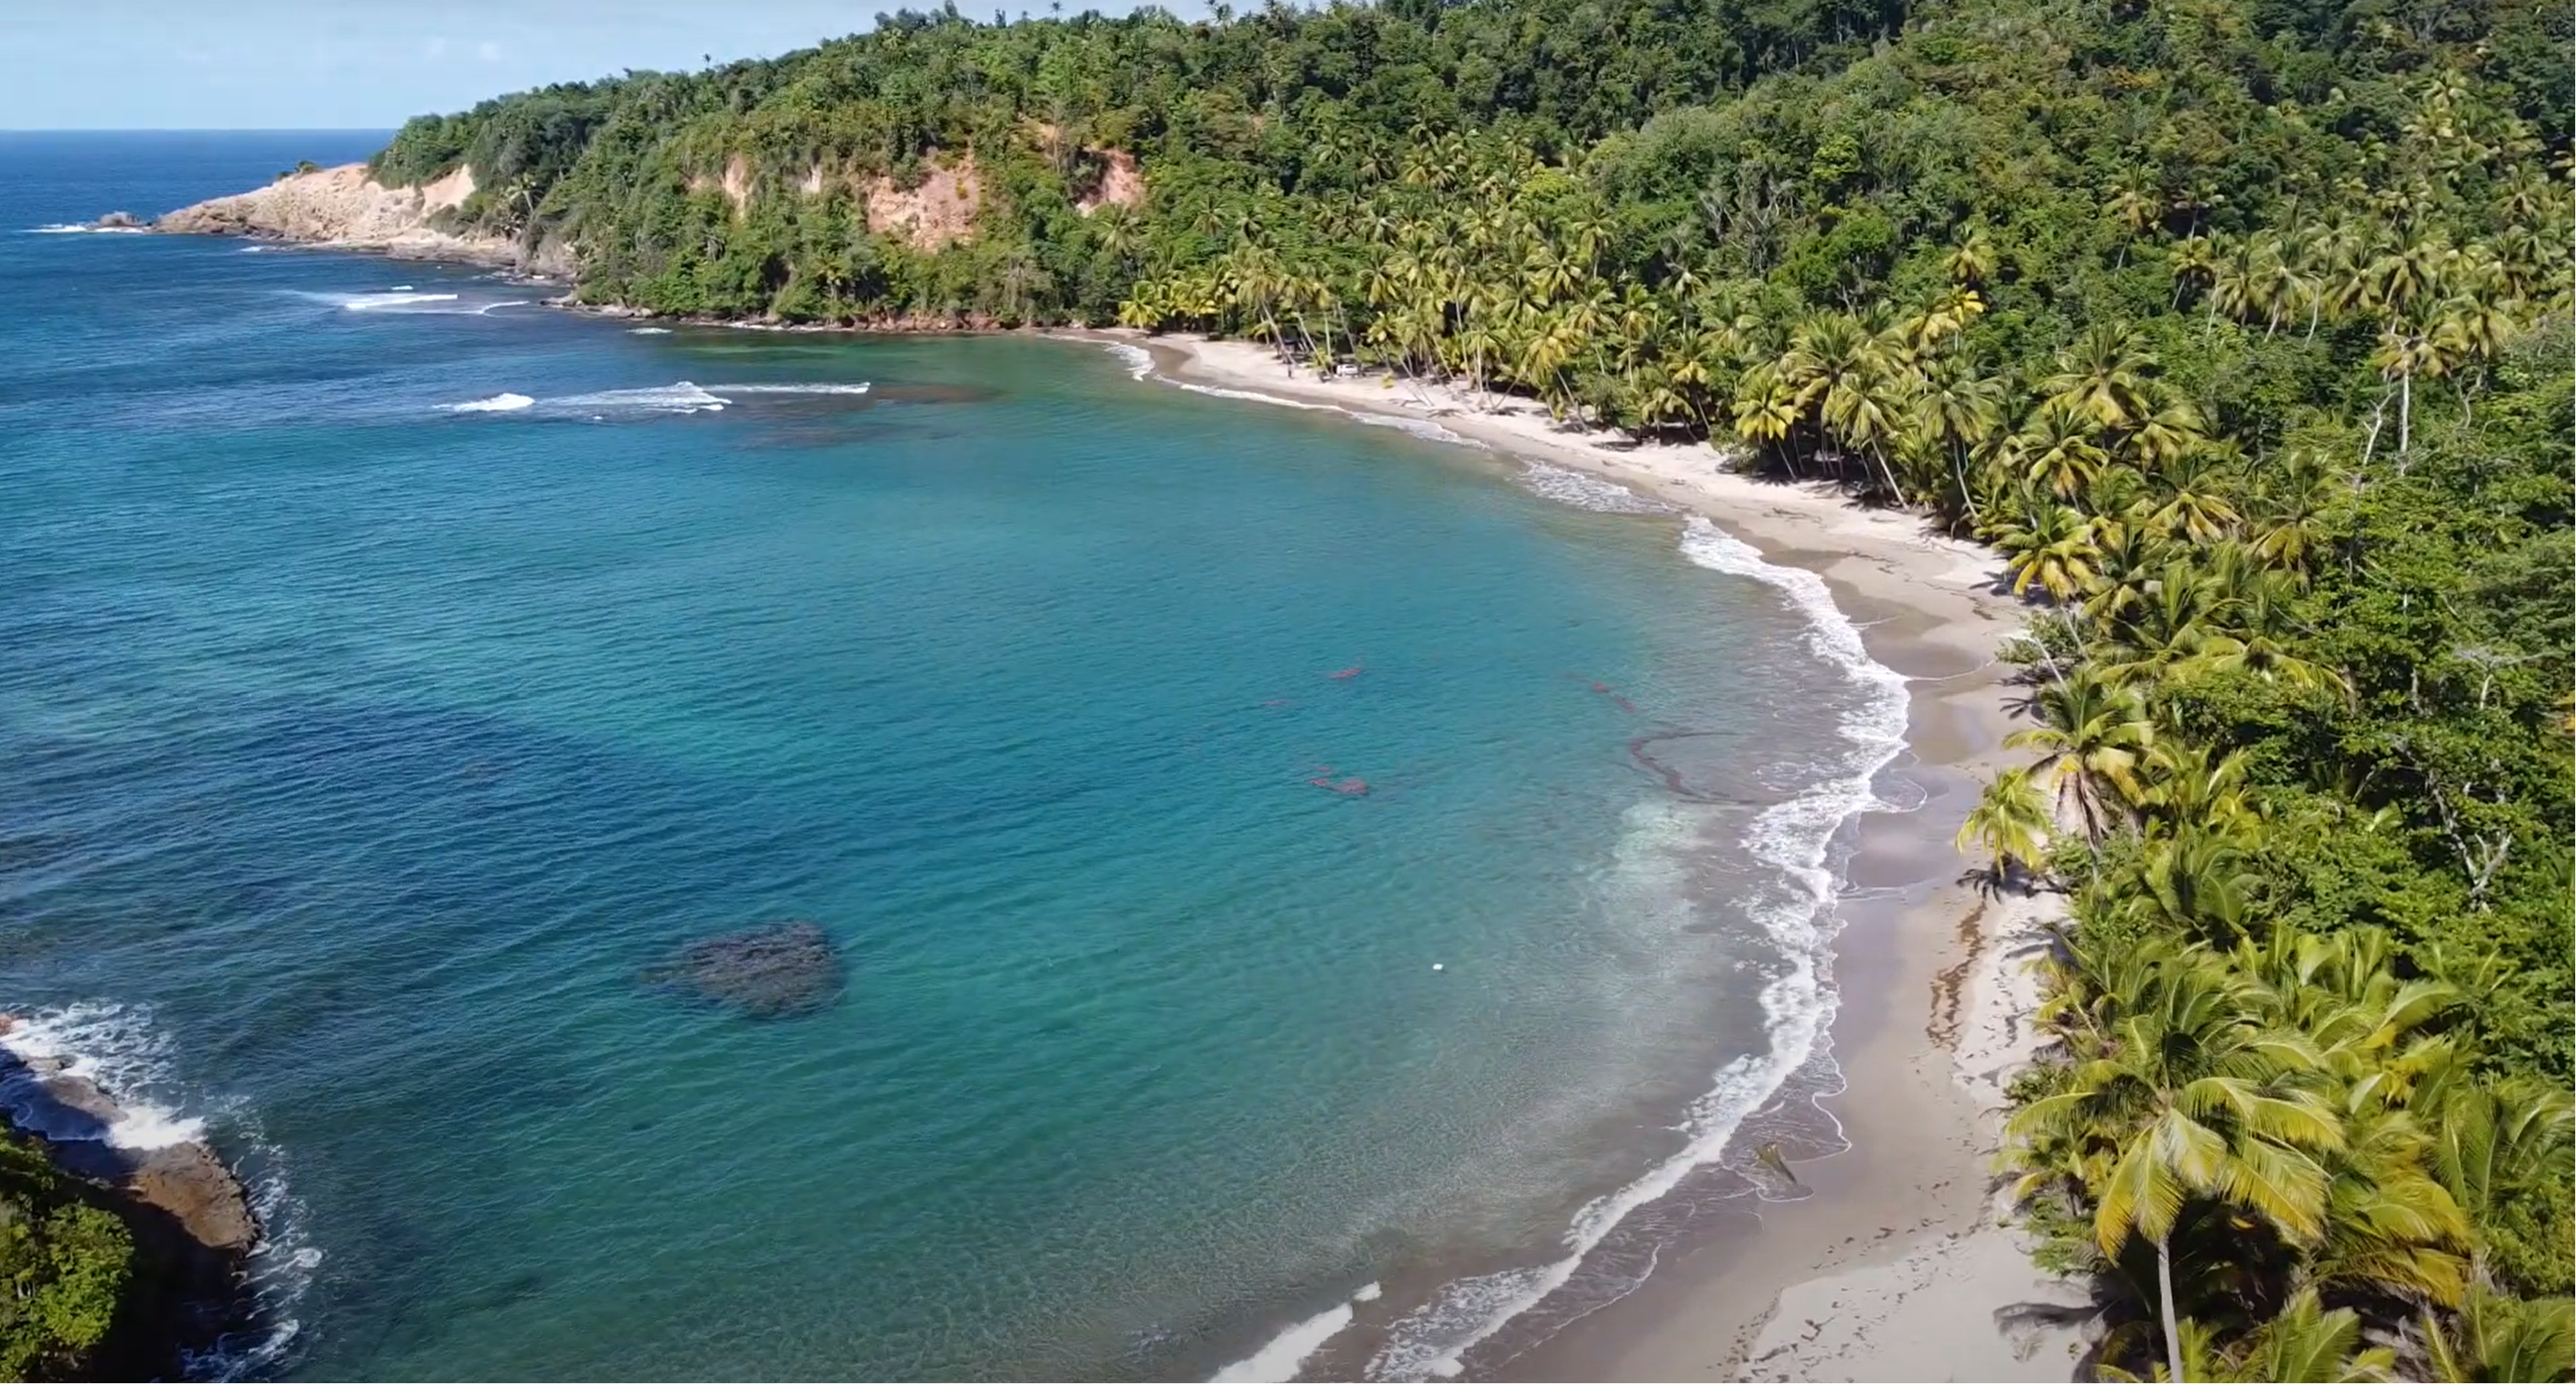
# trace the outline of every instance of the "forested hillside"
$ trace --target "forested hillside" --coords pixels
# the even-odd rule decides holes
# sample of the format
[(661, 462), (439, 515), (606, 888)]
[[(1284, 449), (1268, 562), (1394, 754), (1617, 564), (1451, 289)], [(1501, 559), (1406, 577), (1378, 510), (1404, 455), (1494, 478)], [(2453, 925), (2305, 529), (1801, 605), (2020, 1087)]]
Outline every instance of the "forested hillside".
[(488, 229), (577, 246), (584, 297), (665, 311), (820, 321), (1108, 322), (1256, 335), (1319, 363), (1346, 359), (1540, 397), (1568, 417), (1737, 446), (1752, 464), (1841, 482), (1996, 543), (2032, 603), (2035, 636), (2013, 647), (2035, 705), (2034, 766), (1993, 782), (1963, 835), (2006, 883), (2066, 889), (2074, 915), (2044, 1020), (2062, 1043), (2021, 1085), (2008, 1156), (2056, 1261), (2099, 1274), (2116, 1306), (2106, 1370), (2194, 1378), (2565, 1379), (2575, 1367), (2570, 1194), (2576, 585), (2571, 506), (2570, 11), (2507, 0), (1926, 0), (1917, 7), (1629, 0), (1405, 1), (1185, 23), (1157, 13), (978, 26), (950, 13), (887, 17), (875, 32), (774, 61), (535, 92), (407, 126), (377, 166), (400, 184), (471, 165), (481, 188), (460, 213)]

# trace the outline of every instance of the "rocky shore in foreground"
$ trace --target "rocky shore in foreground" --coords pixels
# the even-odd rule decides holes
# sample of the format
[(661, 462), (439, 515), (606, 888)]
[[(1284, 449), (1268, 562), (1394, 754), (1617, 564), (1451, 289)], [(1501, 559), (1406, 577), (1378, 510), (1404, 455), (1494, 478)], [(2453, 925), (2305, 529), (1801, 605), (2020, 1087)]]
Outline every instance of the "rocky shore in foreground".
[[(133, 1238), (132, 1272), (109, 1336), (88, 1356), (83, 1373), (103, 1379), (175, 1378), (253, 1322), (246, 1269), (262, 1233), (245, 1188), (230, 1166), (201, 1139), (146, 1144), (117, 1137), (133, 1115), (99, 1085), (75, 1073), (70, 1058), (0, 1051), (0, 1124), (42, 1151), (57, 1169), (81, 1185), (84, 1199), (117, 1217)], [(20, 1018), (0, 1013), (0, 1037), (20, 1027)]]

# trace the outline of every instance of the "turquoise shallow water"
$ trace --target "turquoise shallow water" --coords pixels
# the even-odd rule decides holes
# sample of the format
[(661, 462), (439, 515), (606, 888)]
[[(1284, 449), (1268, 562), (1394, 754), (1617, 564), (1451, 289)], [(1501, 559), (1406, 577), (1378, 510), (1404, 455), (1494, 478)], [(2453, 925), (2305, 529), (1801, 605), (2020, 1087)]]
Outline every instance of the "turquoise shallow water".
[[(162, 237), (13, 233), (126, 205), (145, 213), (373, 146), (372, 136), (0, 140), (0, 312), (17, 365), (0, 405), (0, 1000), (172, 1122), (195, 1122), (255, 1174), (278, 1242), (262, 1266), (275, 1329), (230, 1367), (322, 1377), (1203, 1377), (1380, 1280), (1365, 1323), (1379, 1373), (1419, 1373), (1536, 1290), (1587, 1213), (1756, 1101), (1817, 1020), (1814, 860), (1888, 745), (1851, 730), (1886, 708), (1786, 587), (1740, 575), (1750, 556), (1669, 516), (1592, 513), (1535, 495), (1517, 468), (1454, 446), (1137, 380), (1105, 349), (1036, 340), (847, 340), (704, 331), (644, 334), (534, 306), (535, 292), (469, 271)], [(823, 1013), (756, 1021), (639, 984), (638, 973), (692, 938), (791, 917), (819, 922), (845, 955), (847, 990)]]

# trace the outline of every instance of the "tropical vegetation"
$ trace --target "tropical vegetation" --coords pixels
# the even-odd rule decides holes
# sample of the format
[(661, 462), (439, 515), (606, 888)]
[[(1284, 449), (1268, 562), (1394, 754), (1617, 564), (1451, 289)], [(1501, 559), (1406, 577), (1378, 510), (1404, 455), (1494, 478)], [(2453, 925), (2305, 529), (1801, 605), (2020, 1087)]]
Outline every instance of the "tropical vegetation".
[(114, 1214), (97, 1206), (75, 1182), (56, 1171), (43, 1153), (27, 1140), (0, 1127), (0, 1380), (79, 1377), (109, 1333), (132, 1272), (133, 1245), (129, 1230)]
[[(409, 124), (376, 163), (394, 183), (474, 169), (465, 222), (576, 251), (584, 297), (665, 312), (828, 322), (1110, 323), (1253, 336), (1316, 368), (1343, 362), (1538, 400), (1570, 423), (1711, 442), (1756, 470), (1829, 483), (1994, 545), (2033, 619), (2016, 644), (2032, 763), (1996, 775), (1960, 833), (1999, 885), (2063, 890), (2069, 914), (2041, 1018), (2053, 1047), (2017, 1087), (2006, 1156), (2048, 1263), (2095, 1276), (2110, 1311), (2104, 1377), (2186, 1379), (2564, 1379), (2576, 1371), (2571, 883), (2576, 881), (2576, 631), (2570, 13), (2524, 0), (1715, 0), (1394, 0), (1183, 21), (1158, 11), (975, 24), (948, 8), (772, 61), (552, 88)], [(926, 238), (874, 216), (886, 195), (972, 175), (972, 233)], [(1132, 163), (1143, 195), (1111, 196)]]

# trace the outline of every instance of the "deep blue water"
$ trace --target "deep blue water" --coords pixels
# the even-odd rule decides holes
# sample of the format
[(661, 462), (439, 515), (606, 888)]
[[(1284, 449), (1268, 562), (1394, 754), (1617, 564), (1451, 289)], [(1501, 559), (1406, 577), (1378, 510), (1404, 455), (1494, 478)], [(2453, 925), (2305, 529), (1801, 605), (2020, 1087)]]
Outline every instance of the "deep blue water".
[[(1535, 495), (1515, 465), (1454, 446), (1140, 380), (1099, 346), (1032, 340), (861, 340), (693, 330), (648, 335), (540, 306), (542, 291), (464, 270), (202, 239), (24, 232), (122, 207), (145, 214), (372, 150), (380, 135), (0, 136), (0, 495), (0, 999), (167, 1121), (198, 1123), (257, 1179), (275, 1243), (262, 1265), (275, 1329), (234, 1366), (315, 1377), (1202, 1377), (1381, 1280), (1356, 1329), (1381, 1373), (1413, 1373), (1486, 1329), (1696, 1137), (1707, 1154), (1814, 1031), (1815, 859), (1887, 745), (1851, 732), (1886, 706), (1772, 573), (1672, 516), (1593, 513)], [(820, 923), (846, 959), (847, 987), (823, 1012), (756, 1020), (639, 981), (687, 940), (794, 917)]]

